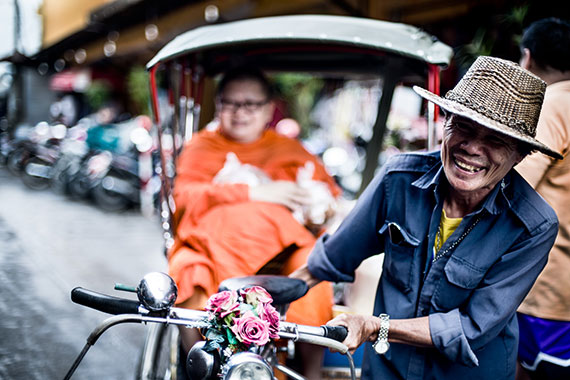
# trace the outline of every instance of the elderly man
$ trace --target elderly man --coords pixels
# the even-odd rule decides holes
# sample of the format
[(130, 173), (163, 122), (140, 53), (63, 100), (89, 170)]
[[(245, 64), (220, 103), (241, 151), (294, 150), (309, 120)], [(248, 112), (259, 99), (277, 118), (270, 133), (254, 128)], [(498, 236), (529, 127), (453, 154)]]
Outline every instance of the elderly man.
[(333, 235), (322, 237), (309, 257), (308, 265), (291, 274), (313, 285), (321, 280), (352, 282), (355, 270), (365, 258), (385, 252), (381, 278), (376, 293), (374, 316), (342, 315), (331, 321), (330, 325), (344, 325), (350, 331), (344, 343), (353, 350), (366, 341), (362, 379), (512, 379), (515, 373), (518, 330), (515, 312), (547, 261), (547, 256), (557, 234), (558, 222), (554, 211), (512, 168), (534, 149), (559, 159), (559, 154), (533, 138), (546, 86), (543, 81), (514, 63), (491, 57), (479, 57), (457, 85), (443, 98), (419, 88), (414, 88), (421, 96), (437, 104), (447, 112), (441, 152), (397, 155), (386, 164), (360, 198), (355, 208)]

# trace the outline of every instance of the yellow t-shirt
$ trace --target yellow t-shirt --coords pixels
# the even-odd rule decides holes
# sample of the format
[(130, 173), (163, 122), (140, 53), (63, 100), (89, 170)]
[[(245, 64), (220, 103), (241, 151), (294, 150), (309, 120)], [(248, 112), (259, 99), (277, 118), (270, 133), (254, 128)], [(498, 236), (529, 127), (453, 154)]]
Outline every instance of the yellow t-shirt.
[(445, 210), (442, 209), (442, 214), (439, 227), (438, 234), (436, 237), (434, 249), (435, 252), (439, 251), (439, 250), (444, 243), (453, 233), (457, 228), (461, 222), (463, 218), (448, 218), (446, 215)]

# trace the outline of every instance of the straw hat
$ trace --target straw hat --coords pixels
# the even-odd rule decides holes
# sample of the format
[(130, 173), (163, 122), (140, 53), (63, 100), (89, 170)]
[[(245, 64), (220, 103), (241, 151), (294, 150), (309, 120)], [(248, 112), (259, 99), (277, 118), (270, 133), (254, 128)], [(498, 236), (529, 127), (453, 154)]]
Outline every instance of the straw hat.
[(424, 98), (438, 105), (449, 112), (468, 118), (486, 127), (526, 143), (532, 148), (557, 159), (564, 158), (559, 154), (534, 138), (546, 87), (546, 83), (533, 74), (525, 70), (513, 62), (493, 57), (480, 56), (472, 65), (456, 86), (446, 94), (444, 98), (414, 85), (414, 91)]

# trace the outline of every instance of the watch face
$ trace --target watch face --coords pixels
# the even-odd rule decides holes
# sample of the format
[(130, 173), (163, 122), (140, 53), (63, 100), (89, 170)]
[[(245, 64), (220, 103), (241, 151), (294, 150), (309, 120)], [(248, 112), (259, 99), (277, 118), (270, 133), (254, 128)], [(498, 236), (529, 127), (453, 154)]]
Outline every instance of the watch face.
[(389, 343), (387, 342), (382, 341), (378, 341), (374, 346), (376, 353), (381, 355), (386, 353), (388, 351), (389, 347)]

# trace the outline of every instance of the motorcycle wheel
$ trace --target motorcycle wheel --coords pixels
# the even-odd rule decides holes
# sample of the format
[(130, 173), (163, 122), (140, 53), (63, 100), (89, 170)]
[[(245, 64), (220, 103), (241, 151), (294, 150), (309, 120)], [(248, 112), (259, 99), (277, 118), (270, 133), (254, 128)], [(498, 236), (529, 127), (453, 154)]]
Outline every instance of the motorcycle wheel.
[(121, 194), (107, 189), (104, 186), (104, 181), (108, 178), (113, 179), (113, 176), (106, 176), (101, 180), (93, 190), (93, 198), (96, 204), (104, 210), (112, 212), (122, 211), (128, 208), (130, 201)]
[(172, 325), (156, 324), (152, 324), (148, 330), (144, 346), (139, 361), (135, 378), (137, 380), (164, 380), (175, 379), (182, 380), (186, 378), (177, 373), (178, 369), (180, 340), (178, 328)]
[(88, 178), (82, 177), (80, 174), (69, 179), (69, 181), (67, 185), (70, 197), (75, 200), (84, 199), (88, 197), (89, 193), (89, 182)]
[(68, 173), (69, 163), (65, 160), (58, 160), (54, 166), (53, 169), (51, 181), (51, 187), (55, 193), (60, 194), (69, 194), (69, 180), (70, 174)]
[(26, 153), (23, 149), (16, 149), (9, 154), (6, 160), (6, 166), (10, 173), (16, 176), (20, 176), (22, 172), (24, 164)]
[(35, 157), (33, 157), (25, 163), (22, 175), (22, 180), (25, 185), (31, 189), (36, 190), (43, 190), (49, 187), (50, 183), (50, 178), (49, 176), (34, 175), (34, 168), (38, 168), (44, 171), (51, 171), (50, 165), (42, 160)]

